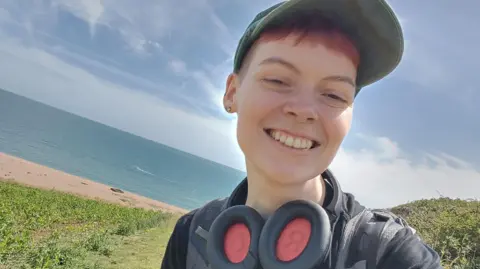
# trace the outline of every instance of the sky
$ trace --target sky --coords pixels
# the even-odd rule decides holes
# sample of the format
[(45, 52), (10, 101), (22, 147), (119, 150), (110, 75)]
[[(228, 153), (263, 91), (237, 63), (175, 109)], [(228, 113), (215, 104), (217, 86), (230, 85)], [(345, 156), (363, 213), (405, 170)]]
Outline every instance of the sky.
[[(243, 156), (236, 142), (235, 131), (236, 117), (223, 111), (222, 100), (226, 77), (232, 69), (232, 61), (236, 45), (246, 27), (257, 13), (279, 0), (181, 0), (138, 0), (1, 0), (0, 5), (0, 88), (82, 116), (241, 170), (245, 169)], [(405, 54), (398, 68), (386, 78), (363, 89), (355, 101), (353, 126), (331, 168), (345, 190), (354, 193), (359, 200), (371, 205), (381, 206), (440, 196), (480, 199), (480, 131), (480, 119), (477, 110), (480, 99), (480, 52), (480, 32), (472, 30), (474, 25), (480, 25), (480, 19), (474, 11), (480, 9), (480, 1), (464, 0), (461, 6), (450, 0), (389, 0), (400, 19), (405, 35)]]

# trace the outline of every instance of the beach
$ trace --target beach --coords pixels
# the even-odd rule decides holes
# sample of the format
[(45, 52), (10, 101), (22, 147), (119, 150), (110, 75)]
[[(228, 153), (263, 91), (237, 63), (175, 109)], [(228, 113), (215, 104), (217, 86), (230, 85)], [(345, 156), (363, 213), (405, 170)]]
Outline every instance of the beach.
[(77, 195), (87, 198), (100, 200), (130, 207), (158, 210), (182, 214), (187, 212), (187, 210), (123, 190), (116, 189), (106, 185), (87, 179), (76, 176), (44, 166), (0, 152), (0, 180), (8, 180), (29, 186), (44, 189), (54, 190)]

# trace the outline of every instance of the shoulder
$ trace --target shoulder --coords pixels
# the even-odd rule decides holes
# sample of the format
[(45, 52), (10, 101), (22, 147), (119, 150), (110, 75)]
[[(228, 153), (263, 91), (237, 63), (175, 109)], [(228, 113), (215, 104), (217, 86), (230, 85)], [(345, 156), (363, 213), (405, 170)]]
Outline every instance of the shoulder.
[(434, 269), (441, 268), (440, 258), (436, 251), (432, 249), (429, 245), (424, 242), (414, 228), (409, 225), (405, 219), (395, 214), (388, 210), (380, 210), (369, 210), (373, 216), (370, 220), (380, 227), (381, 230), (379, 232), (380, 238), (378, 246), (378, 257), (377, 255), (378, 268), (390, 268), (388, 269), (405, 268)]
[(201, 219), (211, 220), (217, 216), (221, 209), (224, 204), (226, 198), (221, 199), (216, 199), (211, 201), (207, 203), (201, 207), (195, 209), (180, 217), (177, 221), (174, 229), (173, 234), (181, 234), (186, 236), (188, 241), (188, 236), (191, 231), (190, 230), (191, 226), (197, 224), (193, 222), (198, 222), (198, 218), (195, 217), (201, 214)]
[(195, 209), (183, 215), (177, 220), (171, 235), (171, 237), (177, 238), (177, 246), (175, 247), (186, 248), (188, 245), (190, 231), (190, 228), (195, 215), (197, 213), (199, 209)]
[(199, 209), (195, 209), (181, 216), (176, 222), (174, 230), (182, 231), (186, 229), (188, 230), (195, 214)]
[(195, 209), (179, 217), (175, 224), (174, 228), (171, 235), (171, 239), (173, 238), (177, 239), (175, 243), (177, 247), (181, 247), (185, 246), (185, 248), (188, 244), (188, 240), (190, 227), (194, 216), (198, 209)]
[(223, 206), (224, 199), (218, 199), (211, 201), (199, 208), (193, 210), (183, 215), (177, 220), (169, 240), (167, 247), (166, 253), (174, 250), (176, 253), (175, 255), (183, 256), (183, 260), (186, 254), (189, 243), (192, 230), (192, 226), (196, 226), (202, 221), (206, 222), (210, 221), (215, 218), (215, 217), (221, 209), (222, 204)]
[(188, 214), (183, 215), (177, 220), (169, 239), (163, 256), (161, 268), (164, 269), (177, 269), (186, 268), (186, 258), (188, 247), (189, 236), (190, 228), (193, 217), (198, 209), (190, 211)]
[(388, 244), (385, 252), (380, 259), (379, 264), (379, 268), (390, 268), (392, 269), (399, 268), (439, 269), (444, 267), (441, 266), (440, 258), (437, 252), (422, 240), (418, 234), (414, 233), (412, 229), (402, 228), (395, 235)]
[(198, 209), (195, 209), (182, 216), (177, 220), (174, 228), (170, 237), (170, 240), (169, 245), (174, 246), (176, 250), (185, 249), (185, 253), (188, 245), (189, 238), (190, 228), (193, 218), (195, 214)]

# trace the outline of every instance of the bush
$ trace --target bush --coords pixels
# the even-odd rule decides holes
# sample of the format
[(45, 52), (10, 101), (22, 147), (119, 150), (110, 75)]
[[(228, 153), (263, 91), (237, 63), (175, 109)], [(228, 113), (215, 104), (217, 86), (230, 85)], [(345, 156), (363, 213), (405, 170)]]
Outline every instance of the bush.
[(415, 228), (422, 238), (439, 253), (442, 259), (442, 263), (445, 268), (460, 269), (476, 269), (480, 268), (480, 201), (469, 201), (457, 199), (441, 198), (439, 199), (420, 200), (393, 208), (392, 211), (400, 216), (404, 217), (411, 226)]

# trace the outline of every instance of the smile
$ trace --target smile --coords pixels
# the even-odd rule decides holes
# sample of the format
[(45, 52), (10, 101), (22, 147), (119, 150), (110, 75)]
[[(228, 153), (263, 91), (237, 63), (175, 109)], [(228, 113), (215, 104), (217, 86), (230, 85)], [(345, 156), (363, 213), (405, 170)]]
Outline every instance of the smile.
[(296, 149), (299, 150), (309, 150), (314, 148), (318, 146), (320, 144), (315, 141), (301, 137), (294, 136), (290, 134), (278, 130), (272, 129), (266, 129), (265, 131), (271, 138), (275, 140), (281, 144), (290, 148)]

